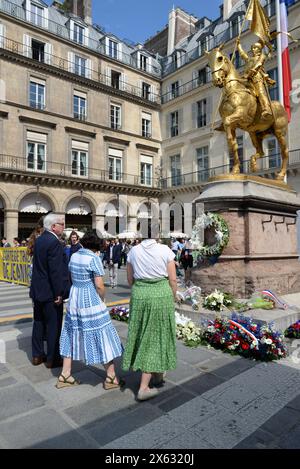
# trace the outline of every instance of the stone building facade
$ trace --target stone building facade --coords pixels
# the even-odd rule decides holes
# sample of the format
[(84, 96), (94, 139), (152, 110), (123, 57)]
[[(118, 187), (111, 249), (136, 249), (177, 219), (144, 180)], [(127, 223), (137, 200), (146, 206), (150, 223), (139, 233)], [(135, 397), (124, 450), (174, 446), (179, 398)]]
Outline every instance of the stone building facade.
[[(185, 230), (184, 220), (191, 216), (190, 205), (202, 189), (209, 176), (229, 171), (230, 163), (224, 135), (210, 130), (213, 117), (219, 99), (219, 91), (212, 86), (204, 52), (223, 42), (228, 53), (232, 52), (245, 10), (245, 1), (237, 1), (230, 17), (225, 20), (222, 15), (214, 21), (204, 17), (199, 19), (178, 8), (170, 11), (169, 25), (143, 45), (132, 46), (92, 22), (91, 0), (72, 0), (61, 3), (55, 0), (51, 7), (41, 0), (0, 0), (0, 234), (11, 240), (14, 236), (27, 237), (42, 214), (51, 210), (66, 214), (67, 226), (81, 229), (92, 226), (100, 229), (137, 230), (160, 219), (159, 204), (165, 204), (169, 212), (164, 223), (160, 222), (162, 231)], [(300, 112), (297, 103), (297, 90), (293, 90), (292, 121), (289, 134), (290, 158), (289, 183), (300, 190), (297, 173), (300, 161), (299, 124)], [(262, 160), (261, 172), (271, 177), (280, 162), (275, 141), (266, 142), (267, 157)], [(242, 165), (246, 170), (252, 151), (248, 137), (238, 134)], [(292, 43), (290, 47), (293, 76), (300, 79), (299, 43)], [(296, 1), (290, 12), (290, 27), (299, 38), (300, 2)], [(275, 30), (274, 0), (263, 1)], [(276, 53), (267, 63), (271, 75), (276, 78)], [(246, 30), (242, 36), (242, 45), (248, 50), (253, 38)]]
[[(161, 156), (160, 105), (160, 68), (154, 57), (146, 51), (127, 45), (112, 35), (104, 35), (99, 28), (92, 27), (85, 19), (74, 14), (72, 8), (84, 12), (78, 2), (68, 2), (69, 12), (65, 11), (57, 1), (50, 8), (42, 1), (5, 1), (0, 2), (0, 66), (1, 88), (0, 115), (0, 182), (1, 234), (11, 240), (15, 236), (27, 237), (41, 215), (51, 210), (66, 214), (67, 225), (82, 228), (97, 225), (101, 231), (114, 219), (117, 231), (122, 227), (136, 230), (141, 218), (150, 217), (149, 210), (143, 204), (156, 203), (159, 191), (157, 173)], [(121, 197), (127, 198), (128, 206), (134, 206), (134, 213), (119, 210)], [(129, 217), (129, 227), (124, 226), (125, 214)]]

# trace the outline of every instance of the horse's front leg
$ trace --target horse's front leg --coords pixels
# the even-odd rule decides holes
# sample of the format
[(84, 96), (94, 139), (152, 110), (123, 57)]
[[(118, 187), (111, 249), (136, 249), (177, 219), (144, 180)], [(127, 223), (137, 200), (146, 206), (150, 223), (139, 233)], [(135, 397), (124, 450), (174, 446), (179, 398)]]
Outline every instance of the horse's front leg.
[(284, 131), (276, 131), (275, 134), (278, 140), (280, 146), (281, 152), (282, 164), (280, 172), (276, 175), (276, 179), (279, 180), (284, 180), (284, 179), (286, 175), (288, 162), (289, 157), (287, 144), (285, 135)]
[(251, 172), (256, 172), (257, 170), (257, 158), (265, 156), (264, 155), (263, 146), (262, 144), (263, 140), (263, 136), (255, 133), (256, 132), (249, 132), (252, 142), (256, 150), (256, 151), (255, 155), (252, 155), (250, 161), (250, 168)]
[(225, 124), (225, 128), (226, 132), (229, 151), (232, 152), (234, 162), (233, 167), (231, 171), (232, 174), (239, 174), (240, 172), (240, 162), (238, 154), (238, 146), (236, 138), (236, 132), (230, 125), (226, 126)]

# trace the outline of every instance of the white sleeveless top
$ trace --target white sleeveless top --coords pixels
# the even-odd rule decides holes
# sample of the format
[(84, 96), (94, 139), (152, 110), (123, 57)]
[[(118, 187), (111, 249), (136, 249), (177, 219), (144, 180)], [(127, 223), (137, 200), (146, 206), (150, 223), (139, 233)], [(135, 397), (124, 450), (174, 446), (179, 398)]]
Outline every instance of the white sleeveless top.
[(168, 277), (167, 268), (168, 263), (174, 260), (175, 256), (174, 254), (168, 246), (158, 243), (154, 240), (143, 240), (139, 245), (133, 247), (130, 251), (127, 258), (127, 262), (131, 264), (133, 269), (135, 279), (148, 279)]

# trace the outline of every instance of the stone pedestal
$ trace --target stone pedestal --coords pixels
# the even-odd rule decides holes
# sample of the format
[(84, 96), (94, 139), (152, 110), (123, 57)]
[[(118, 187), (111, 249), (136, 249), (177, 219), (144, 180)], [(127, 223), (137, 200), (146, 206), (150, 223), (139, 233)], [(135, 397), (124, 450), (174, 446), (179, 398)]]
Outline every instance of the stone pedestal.
[(270, 289), (279, 294), (295, 293), (300, 291), (300, 269), (299, 256), (297, 252), (297, 228), (296, 224), (297, 212), (300, 208), (300, 201), (297, 197), (295, 191), (281, 183), (257, 177), (241, 175), (238, 179), (231, 177), (220, 177), (215, 181), (208, 183), (196, 203), (203, 203), (205, 211), (220, 213), (228, 223), (230, 230), (230, 239), (228, 245), (219, 258), (218, 263), (213, 266), (193, 269), (192, 280), (195, 285), (200, 285), (204, 293), (210, 293), (216, 288), (232, 293), (235, 297), (248, 298), (255, 290)]

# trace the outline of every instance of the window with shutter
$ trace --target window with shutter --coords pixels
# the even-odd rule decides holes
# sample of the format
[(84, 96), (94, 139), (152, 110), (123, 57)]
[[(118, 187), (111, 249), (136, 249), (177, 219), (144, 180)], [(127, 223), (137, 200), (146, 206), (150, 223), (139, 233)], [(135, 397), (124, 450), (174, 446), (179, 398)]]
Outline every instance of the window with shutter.
[(27, 169), (32, 171), (41, 172), (45, 172), (46, 170), (47, 141), (47, 135), (36, 132), (27, 131)]
[(179, 132), (178, 121), (179, 115), (178, 111), (177, 111), (170, 113), (171, 119), (171, 131), (170, 129), (171, 137), (173, 137), (178, 136)]
[(73, 176), (84, 177), (88, 177), (88, 162), (89, 144), (86, 142), (72, 140), (72, 159), (71, 157), (72, 174)]
[(30, 107), (41, 110), (45, 109), (45, 100), (46, 86), (46, 82), (37, 78), (31, 76), (30, 81), (30, 91), (29, 95)]
[(198, 182), (203, 182), (208, 180), (209, 176), (209, 170), (208, 172), (209, 166), (209, 146), (205, 146), (200, 148), (199, 147), (196, 151), (197, 157), (197, 164)]
[(123, 152), (122, 150), (117, 149), (113, 148), (109, 148), (108, 153), (108, 163), (109, 175), (109, 179), (118, 182), (122, 182)]
[(110, 124), (111, 128), (117, 130), (121, 128), (121, 106), (116, 104), (111, 104), (110, 109)]
[(142, 136), (145, 137), (150, 138), (152, 133), (152, 115), (148, 113), (142, 112)]
[(0, 48), (4, 48), (5, 44), (5, 42), (6, 30), (5, 25), (0, 23)]

